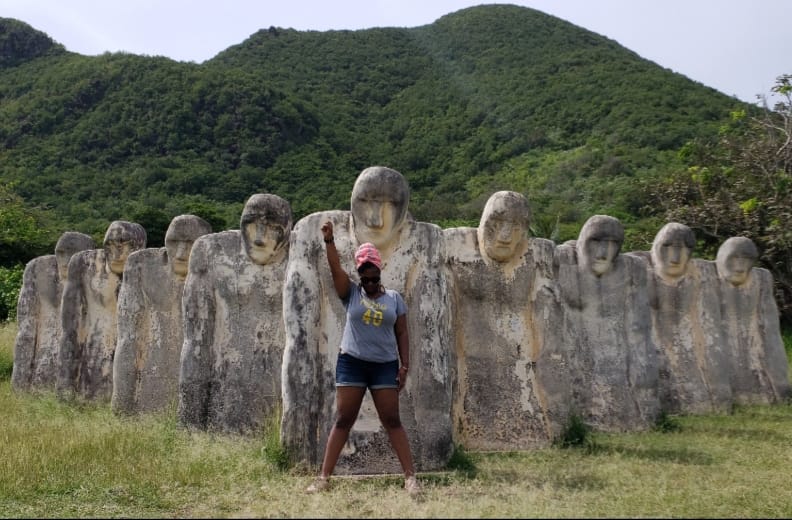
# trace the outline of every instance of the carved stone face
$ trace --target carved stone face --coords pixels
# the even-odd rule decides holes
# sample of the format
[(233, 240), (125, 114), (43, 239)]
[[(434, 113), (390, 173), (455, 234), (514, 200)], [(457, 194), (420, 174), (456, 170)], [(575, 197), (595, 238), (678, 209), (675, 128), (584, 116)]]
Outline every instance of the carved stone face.
[(624, 237), (623, 227), (617, 219), (604, 215), (594, 215), (587, 220), (582, 229), (576, 244), (578, 254), (581, 264), (587, 267), (597, 276), (601, 276), (611, 270), (614, 260), (619, 253)]
[(695, 238), (692, 230), (687, 226), (676, 223), (668, 223), (657, 234), (653, 243), (651, 254), (653, 264), (656, 274), (662, 278), (669, 280), (677, 279), (685, 274), (695, 243)]
[(242, 238), (246, 253), (254, 263), (261, 265), (269, 263), (282, 252), (287, 249), (292, 225), (292, 215), (290, 205), (283, 199), (273, 194), (255, 194), (249, 199), (244, 208), (240, 223)]
[(86, 250), (95, 249), (95, 241), (88, 235), (77, 232), (66, 232), (61, 235), (55, 247), (55, 255), (58, 268), (58, 276), (61, 281), (67, 280), (68, 276), (68, 263), (70, 259), (76, 252)]
[(517, 192), (502, 191), (494, 194), (490, 197), (483, 211), (478, 232), (479, 242), (482, 254), (498, 262), (506, 262), (513, 258), (519, 247), (526, 242), (530, 216), (529, 206), (526, 198)]
[(378, 248), (383, 248), (387, 247), (399, 231), (406, 217), (409, 198), (409, 193), (406, 181), (400, 173), (388, 168), (376, 166), (365, 169), (358, 177), (353, 188), (351, 200), (351, 211), (353, 218), (356, 237), (360, 243), (370, 242)]
[(719, 249), (716, 258), (716, 265), (720, 277), (735, 286), (740, 286), (744, 284), (749, 280), (751, 271), (758, 258), (758, 251), (754, 243), (750, 239), (743, 237), (733, 237), (726, 240)]
[(146, 233), (142, 226), (135, 223), (124, 221), (114, 221), (108, 228), (104, 238), (103, 245), (106, 255), (109, 270), (119, 276), (123, 274), (124, 266), (129, 255), (133, 252), (144, 248), (146, 243)]
[(595, 275), (600, 276), (608, 272), (612, 266), (613, 261), (619, 252), (620, 244), (615, 238), (602, 237), (604, 238), (592, 238), (586, 242), (587, 256), (589, 260), (589, 267)]
[(192, 215), (181, 215), (174, 218), (171, 222), (165, 236), (165, 245), (167, 252), (169, 264), (174, 275), (179, 279), (183, 279), (187, 276), (189, 258), (193, 244), (201, 236), (212, 232), (209, 223), (199, 217)]

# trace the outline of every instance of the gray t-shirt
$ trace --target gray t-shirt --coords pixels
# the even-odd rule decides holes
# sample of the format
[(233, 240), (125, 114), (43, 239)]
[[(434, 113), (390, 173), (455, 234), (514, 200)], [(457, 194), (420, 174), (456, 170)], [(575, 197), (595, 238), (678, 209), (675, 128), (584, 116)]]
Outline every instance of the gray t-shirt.
[(395, 290), (386, 289), (385, 294), (375, 299), (368, 298), (361, 286), (353, 282), (348, 296), (343, 302), (346, 309), (346, 322), (340, 347), (343, 352), (362, 360), (374, 362), (390, 362), (398, 359), (398, 350), (394, 327), (397, 317), (406, 314), (407, 307), (401, 295)]

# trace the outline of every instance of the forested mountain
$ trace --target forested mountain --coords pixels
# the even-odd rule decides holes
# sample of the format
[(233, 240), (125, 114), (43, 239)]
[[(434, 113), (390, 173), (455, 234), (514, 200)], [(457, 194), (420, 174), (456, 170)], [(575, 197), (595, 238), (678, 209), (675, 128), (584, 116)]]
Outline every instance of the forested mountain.
[[(31, 206), (47, 209), (52, 245), (60, 232), (71, 229), (92, 233), (99, 241), (110, 221), (117, 219), (134, 220), (146, 226), (152, 246), (159, 245), (171, 216), (188, 212), (205, 216), (217, 230), (235, 228), (245, 199), (255, 192), (273, 192), (290, 201), (297, 219), (313, 211), (347, 207), (354, 178), (366, 166), (385, 165), (403, 172), (412, 187), (411, 211), (415, 218), (442, 224), (476, 224), (486, 198), (497, 189), (521, 191), (532, 201), (539, 234), (548, 235), (557, 221), (557, 240), (573, 238), (585, 219), (596, 212), (621, 218), (637, 243), (659, 230), (646, 201), (644, 186), (678, 166), (677, 151), (691, 138), (714, 134), (732, 110), (754, 108), (644, 59), (613, 41), (533, 9), (508, 5), (485, 5), (456, 11), (422, 27), (318, 32), (269, 27), (201, 64), (176, 62), (166, 58), (113, 53), (90, 57), (72, 53), (33, 28), (15, 20), (0, 18), (0, 181)], [(43, 254), (31, 248), (26, 255)]]

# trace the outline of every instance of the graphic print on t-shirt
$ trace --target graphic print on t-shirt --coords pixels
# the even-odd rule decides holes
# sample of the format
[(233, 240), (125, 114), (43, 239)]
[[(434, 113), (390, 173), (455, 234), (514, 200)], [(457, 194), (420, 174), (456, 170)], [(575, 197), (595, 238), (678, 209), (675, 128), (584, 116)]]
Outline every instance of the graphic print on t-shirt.
[(388, 307), (384, 304), (369, 300), (366, 298), (362, 298), (361, 303), (366, 309), (361, 318), (366, 325), (371, 325), (379, 327), (382, 323), (384, 313)]

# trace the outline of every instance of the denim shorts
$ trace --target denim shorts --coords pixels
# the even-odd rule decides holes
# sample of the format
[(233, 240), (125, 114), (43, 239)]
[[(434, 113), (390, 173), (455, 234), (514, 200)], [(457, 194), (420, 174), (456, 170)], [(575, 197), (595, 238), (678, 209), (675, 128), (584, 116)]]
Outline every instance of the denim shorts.
[(364, 361), (345, 353), (339, 353), (336, 366), (336, 386), (349, 386), (367, 388), (374, 390), (390, 388), (397, 389), (398, 360), (387, 362), (376, 362)]

